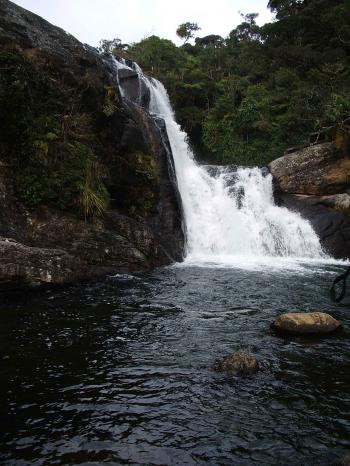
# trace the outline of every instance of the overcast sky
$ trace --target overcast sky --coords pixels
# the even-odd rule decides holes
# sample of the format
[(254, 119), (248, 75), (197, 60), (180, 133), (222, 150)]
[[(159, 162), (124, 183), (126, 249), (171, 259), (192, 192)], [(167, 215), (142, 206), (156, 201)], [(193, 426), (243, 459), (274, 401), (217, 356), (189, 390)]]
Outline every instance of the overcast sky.
[(209, 1), (201, 0), (89, 0), (14, 0), (15, 3), (43, 17), (52, 23), (63, 28), (83, 42), (96, 46), (101, 38), (110, 39), (118, 37), (125, 43), (136, 42), (152, 34), (172, 40), (178, 44), (182, 42), (177, 38), (175, 32), (178, 25), (184, 22), (197, 22), (201, 29), (197, 35), (219, 34), (225, 37), (241, 20), (239, 11), (246, 13), (259, 12), (258, 24), (262, 24), (271, 20), (271, 14), (266, 6), (269, 0), (213, 0)]

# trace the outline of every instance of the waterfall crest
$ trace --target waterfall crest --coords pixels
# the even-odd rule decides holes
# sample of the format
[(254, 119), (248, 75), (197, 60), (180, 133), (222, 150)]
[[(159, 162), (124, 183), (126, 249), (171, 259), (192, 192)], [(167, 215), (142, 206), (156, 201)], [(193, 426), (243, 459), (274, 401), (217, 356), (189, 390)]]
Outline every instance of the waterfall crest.
[[(132, 69), (139, 74), (139, 78), (148, 87), (150, 94), (149, 112), (164, 119), (173, 156), (178, 186), (181, 197), (186, 231), (186, 262), (200, 262), (233, 263), (243, 258), (247, 261), (268, 258), (300, 258), (323, 259), (327, 258), (321, 247), (319, 240), (310, 223), (297, 213), (275, 205), (273, 196), (272, 175), (256, 167), (250, 168), (239, 167), (233, 172), (222, 167), (214, 172), (205, 166), (197, 164), (187, 140), (187, 136), (177, 123), (165, 88), (159, 81), (145, 77), (138, 66), (134, 64)], [(125, 61), (120, 66), (128, 66)]]

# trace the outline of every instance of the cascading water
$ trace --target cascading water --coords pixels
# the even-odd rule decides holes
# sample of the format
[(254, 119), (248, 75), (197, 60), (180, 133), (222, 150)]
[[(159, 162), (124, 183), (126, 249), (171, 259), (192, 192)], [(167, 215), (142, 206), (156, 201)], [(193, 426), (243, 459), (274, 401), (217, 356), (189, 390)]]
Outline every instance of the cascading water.
[[(159, 81), (145, 77), (139, 67), (133, 68), (148, 87), (151, 95), (149, 111), (164, 119), (173, 155), (178, 186), (182, 201), (187, 240), (186, 261), (200, 263), (234, 263), (244, 261), (253, 261), (270, 258), (303, 258), (322, 259), (327, 257), (322, 250), (319, 240), (310, 223), (296, 213), (275, 205), (273, 197), (272, 176), (257, 168), (238, 168), (234, 175), (223, 168), (214, 175), (205, 167), (197, 164), (187, 141), (187, 136), (176, 122), (166, 90)], [(125, 61), (122, 66), (126, 66)]]

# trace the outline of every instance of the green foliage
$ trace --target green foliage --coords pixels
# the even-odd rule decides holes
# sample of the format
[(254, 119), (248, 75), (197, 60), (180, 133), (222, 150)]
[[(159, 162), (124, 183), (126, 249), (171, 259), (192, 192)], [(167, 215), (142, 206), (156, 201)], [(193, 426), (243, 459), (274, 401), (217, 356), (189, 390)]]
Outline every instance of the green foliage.
[(158, 74), (171, 73), (173, 69), (181, 68), (184, 55), (170, 40), (165, 39), (161, 39), (158, 37), (153, 35), (135, 44), (130, 46), (127, 51), (127, 56), (135, 61), (147, 72), (151, 74)]
[(48, 203), (62, 209), (69, 209), (80, 212), (85, 218), (103, 213), (108, 204), (108, 194), (103, 182), (102, 171), (96, 155), (102, 149), (92, 115), (80, 110), (80, 101), (75, 89), (67, 88), (58, 80), (54, 70), (49, 67), (40, 69), (22, 53), (21, 49), (7, 45), (0, 53), (0, 125), (2, 129), (0, 144), (0, 159), (12, 166), (16, 174), (18, 195), (29, 208), (34, 208), (43, 203)]
[[(237, 88), (233, 88), (233, 94), (224, 94), (221, 100), (218, 101), (218, 108), (214, 108), (208, 115), (204, 124), (204, 140), (206, 144), (216, 156), (216, 160), (222, 163), (233, 163), (241, 165), (266, 164), (269, 160), (266, 154), (273, 135), (274, 126), (271, 117), (271, 99), (268, 90), (261, 84), (250, 86), (245, 90), (245, 96), (237, 100)], [(231, 108), (236, 106), (235, 112), (229, 111), (223, 117), (217, 117), (222, 107)], [(224, 103), (222, 100), (227, 98), (230, 100)]]
[(349, 133), (350, 111), (349, 91), (350, 71), (350, 1), (343, 0), (269, 0), (269, 6), (276, 15), (276, 20), (261, 27), (256, 24), (256, 13), (242, 15), (242, 22), (225, 38), (215, 35), (196, 38), (194, 46), (187, 42), (195, 30), (191, 28), (197, 23), (183, 23), (177, 30), (185, 41), (183, 46), (177, 47), (169, 41), (153, 36), (124, 49), (124, 56), (138, 62), (145, 71), (163, 82), (167, 88), (179, 122), (189, 134), (190, 141), (200, 155), (210, 162), (250, 164), (262, 165), (281, 155), (285, 149), (336, 137), (337, 129)]
[(106, 54), (107, 55), (111, 54), (118, 55), (122, 55), (124, 50), (127, 46), (127, 44), (123, 44), (121, 40), (119, 38), (115, 38), (111, 40), (105, 40), (107, 39), (100, 40), (98, 49), (100, 53)]
[(103, 108), (103, 113), (108, 117), (112, 116), (116, 111), (118, 107), (117, 104), (117, 97), (116, 92), (114, 87), (109, 86), (105, 86), (105, 96)]
[(152, 156), (138, 151), (128, 155), (128, 165), (132, 172), (137, 174), (140, 184), (135, 183), (131, 189), (129, 198), (126, 202), (126, 207), (128, 211), (129, 215), (136, 217), (140, 216), (144, 217), (152, 213), (156, 206), (155, 192), (157, 191), (159, 180), (155, 158)]
[(189, 39), (194, 37), (194, 33), (199, 30), (201, 29), (198, 25), (197, 23), (185, 22), (187, 23), (183, 23), (177, 28), (176, 32), (177, 36), (184, 40), (185, 42), (184, 43), (188, 42)]
[(18, 190), (23, 201), (30, 207), (35, 207), (41, 203), (48, 202), (62, 209), (78, 207), (79, 211), (87, 218), (96, 215), (101, 215), (108, 205), (108, 194), (103, 182), (102, 171), (96, 157), (90, 148), (80, 142), (68, 143), (60, 147), (60, 159), (55, 161), (49, 160), (47, 154), (47, 145), (45, 141), (38, 141), (38, 150), (28, 163), (18, 171)]
[(95, 156), (87, 147), (79, 143), (72, 148), (81, 166), (76, 173), (77, 177), (76, 184), (78, 191), (77, 202), (84, 214), (85, 219), (89, 218), (95, 215), (102, 215), (107, 208), (109, 203), (109, 197), (108, 192), (103, 182), (103, 173), (102, 168)]
[[(36, 84), (34, 71), (29, 65), (18, 48), (9, 46), (0, 51), (0, 121), (1, 133), (0, 156), (1, 159), (9, 162), (15, 158), (18, 159), (24, 155), (27, 145), (27, 141), (31, 137), (32, 123), (34, 115), (32, 106), (34, 102), (36, 92), (39, 86), (43, 84), (43, 91), (46, 92), (45, 83), (37, 83)], [(29, 87), (29, 83), (34, 84)]]

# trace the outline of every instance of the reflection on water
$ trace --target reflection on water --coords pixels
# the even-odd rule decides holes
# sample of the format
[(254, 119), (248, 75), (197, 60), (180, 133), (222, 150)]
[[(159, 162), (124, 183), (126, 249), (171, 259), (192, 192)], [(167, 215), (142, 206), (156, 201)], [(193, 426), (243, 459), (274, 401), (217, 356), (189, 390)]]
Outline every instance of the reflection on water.
[[(3, 465), (98, 465), (102, 464), (177, 465), (299, 465), (325, 464), (350, 450), (350, 375), (349, 310), (347, 306), (332, 307), (328, 297), (328, 287), (339, 268), (328, 264), (304, 273), (294, 273), (184, 267), (163, 268), (141, 277), (117, 276), (101, 283), (33, 294), (24, 299), (1, 304), (0, 323), (1, 374), (0, 379), (0, 429), (1, 433), (0, 460)], [(344, 332), (322, 339), (276, 337), (270, 329), (270, 324), (279, 313), (292, 310), (327, 310), (344, 323)], [(238, 349), (248, 350), (258, 358), (261, 369), (256, 376), (241, 379), (214, 372), (212, 366), (216, 359)]]

